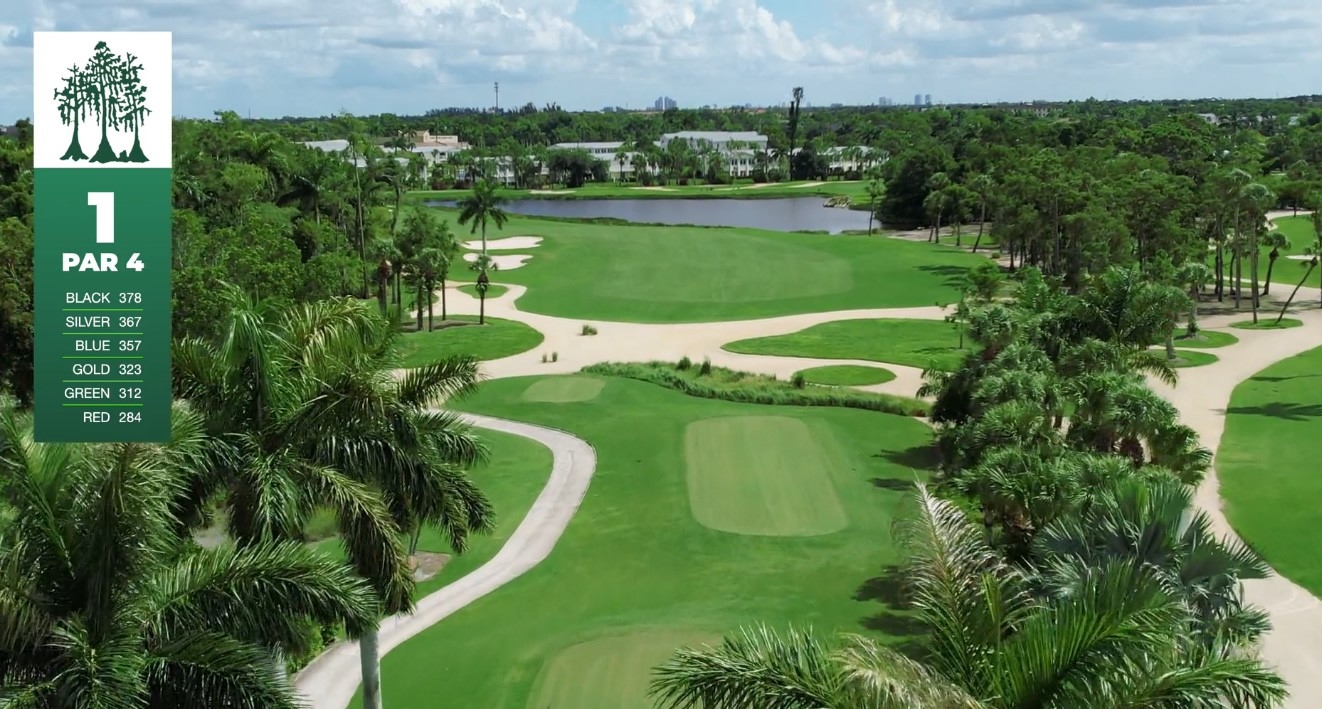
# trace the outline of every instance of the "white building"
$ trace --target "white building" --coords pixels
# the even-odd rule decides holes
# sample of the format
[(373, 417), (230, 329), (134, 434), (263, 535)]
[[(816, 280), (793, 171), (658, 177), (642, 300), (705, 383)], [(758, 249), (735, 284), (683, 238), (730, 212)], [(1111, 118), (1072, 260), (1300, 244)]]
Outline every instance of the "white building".
[(663, 134), (657, 144), (663, 149), (667, 148), (670, 142), (677, 140), (687, 141), (694, 150), (704, 143), (721, 152), (727, 152), (731, 150), (755, 150), (766, 151), (768, 146), (768, 140), (767, 136), (751, 131), (728, 132), (724, 131), (683, 131), (676, 133)]
[(636, 151), (627, 151), (623, 164), (617, 159), (617, 155), (625, 145), (620, 141), (599, 141), (597, 142), (577, 142), (559, 143), (551, 146), (556, 149), (575, 150), (584, 150), (594, 157), (607, 163), (609, 173), (614, 180), (622, 180), (634, 172), (633, 159), (636, 154)]

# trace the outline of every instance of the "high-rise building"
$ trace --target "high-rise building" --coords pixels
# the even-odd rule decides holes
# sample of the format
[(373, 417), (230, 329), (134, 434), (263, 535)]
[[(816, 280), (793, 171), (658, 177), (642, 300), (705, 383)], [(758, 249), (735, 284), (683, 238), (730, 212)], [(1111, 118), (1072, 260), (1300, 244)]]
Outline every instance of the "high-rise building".
[(925, 94), (924, 99), (924, 103), (927, 107), (932, 105), (932, 98), (931, 94)]
[(913, 104), (915, 106), (922, 106), (922, 94), (915, 94)]
[(672, 110), (677, 108), (677, 102), (668, 96), (662, 96), (657, 98), (654, 104), (654, 109), (658, 111)]

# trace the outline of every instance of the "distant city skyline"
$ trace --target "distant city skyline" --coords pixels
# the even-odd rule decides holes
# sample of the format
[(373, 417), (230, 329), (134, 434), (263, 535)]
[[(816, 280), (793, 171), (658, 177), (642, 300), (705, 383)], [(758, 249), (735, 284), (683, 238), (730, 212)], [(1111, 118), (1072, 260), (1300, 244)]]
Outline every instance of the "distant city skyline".
[(175, 109), (181, 116), (208, 117), (219, 108), (262, 117), (392, 113), (411, 116), (439, 107), (492, 107), (496, 81), (502, 108), (555, 103), (569, 110), (599, 110), (604, 106), (651, 107), (663, 86), (681, 106), (780, 105), (795, 85), (804, 87), (808, 105), (874, 105), (878, 96), (932, 95), (934, 104), (1083, 100), (1291, 96), (1322, 92), (1322, 17), (1312, 0), (1277, 0), (1271, 3), (1212, 0), (984, 0), (978, 3), (934, 3), (929, 0), (835, 0), (822, 8), (797, 0), (571, 0), (293, 0), (249, 6), (243, 11), (205, 0), (136, 1), (122, 0), (28, 0), (0, 5), (0, 99), (1, 121), (21, 117), (31, 103), (31, 31), (36, 30), (169, 30), (175, 34)]

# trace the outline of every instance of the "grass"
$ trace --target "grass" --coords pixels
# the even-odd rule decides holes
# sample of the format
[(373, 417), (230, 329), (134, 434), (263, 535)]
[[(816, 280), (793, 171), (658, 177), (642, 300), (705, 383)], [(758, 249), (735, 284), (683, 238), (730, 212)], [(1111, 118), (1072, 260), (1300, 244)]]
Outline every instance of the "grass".
[(487, 317), (485, 325), (477, 325), (477, 316), (452, 315), (447, 323), (456, 323), (429, 332), (425, 331), (409, 333), (402, 337), (404, 360), (402, 366), (408, 368), (425, 366), (455, 355), (466, 355), (475, 357), (480, 360), (494, 360), (528, 351), (538, 346), (544, 339), (540, 332), (521, 322)]
[[(498, 284), (489, 284), (487, 290), (486, 296), (488, 300), (498, 298), (503, 295), (508, 291), (508, 287)], [(479, 295), (475, 284), (465, 284), (460, 286), (457, 290), (475, 298)]]
[(662, 386), (696, 397), (758, 404), (855, 408), (909, 416), (924, 416), (929, 406), (921, 400), (879, 393), (823, 388), (797, 388), (792, 383), (767, 375), (754, 374), (705, 365), (709, 372), (703, 374), (703, 368), (682, 367), (672, 363), (655, 361), (643, 363), (601, 363), (584, 367), (582, 373), (635, 379)]
[(1211, 353), (1195, 350), (1186, 350), (1178, 349), (1175, 351), (1177, 357), (1170, 365), (1175, 368), (1188, 368), (1208, 365), (1219, 361), (1218, 357)]
[(1240, 384), (1235, 390), (1227, 410), (1225, 431), (1215, 461), (1227, 516), (1237, 532), (1279, 572), (1316, 595), (1322, 594), (1322, 566), (1316, 562), (1317, 506), (1322, 503), (1322, 476), (1317, 475), (1319, 453), (1306, 442), (1322, 439), (1322, 351), (1320, 347), (1277, 363)]
[[(875, 578), (902, 559), (889, 540), (892, 522), (911, 492), (916, 466), (931, 464), (930, 430), (919, 421), (865, 411), (836, 408), (765, 407), (695, 398), (642, 382), (609, 377), (594, 400), (577, 403), (530, 403), (524, 393), (546, 377), (527, 377), (489, 381), (461, 408), (559, 428), (584, 438), (596, 448), (599, 466), (585, 501), (549, 558), (517, 579), (409, 640), (382, 659), (383, 682), (393, 709), (429, 709), (437, 705), (437, 680), (442, 677), (447, 706), (606, 709), (651, 707), (644, 694), (651, 667), (669, 656), (677, 646), (711, 641), (739, 626), (755, 622), (809, 624), (821, 632), (863, 632), (891, 639), (914, 634), (912, 623), (879, 600), (892, 598)], [(833, 487), (848, 525), (840, 531), (812, 536), (769, 536), (716, 531), (695, 520), (685, 463), (685, 438), (693, 422), (773, 415), (800, 423), (814, 443), (834, 446), (820, 483)]]
[[(1276, 288), (1293, 286), (1303, 274), (1300, 262), (1291, 260), (1285, 257), (1294, 254), (1303, 254), (1308, 246), (1317, 238), (1309, 215), (1293, 216), (1275, 220), (1276, 228), (1286, 236), (1290, 242), (1289, 248), (1280, 248), (1280, 255), (1272, 271), (1272, 296)], [(1266, 276), (1270, 260), (1271, 247), (1264, 247), (1260, 249), (1258, 274), (1261, 286)], [(1242, 277), (1247, 287), (1252, 274), (1250, 258), (1246, 256), (1242, 269)], [(1227, 277), (1233, 276), (1230, 270), (1230, 256), (1227, 252), (1225, 259)], [(1215, 263), (1215, 252), (1209, 251), (1207, 264), (1212, 267)]]
[[(533, 259), (521, 268), (501, 272), (501, 281), (529, 287), (518, 303), (522, 311), (576, 319), (656, 323), (725, 321), (857, 308), (920, 306), (958, 300), (957, 286), (965, 271), (985, 260), (951, 247), (863, 236), (783, 233), (740, 228), (660, 226), (569, 222), (512, 216), (504, 228), (487, 233), (490, 239), (533, 234), (544, 238)], [(431, 210), (438, 219), (455, 220), (455, 210)]]
[(924, 368), (934, 364), (938, 369), (951, 370), (956, 369), (969, 350), (959, 348), (959, 334), (951, 324), (938, 320), (865, 319), (827, 322), (790, 334), (741, 340), (723, 345), (724, 350), (745, 354), (815, 358), (868, 360)]
[(1277, 324), (1275, 315), (1268, 316), (1264, 314), (1259, 316), (1259, 322), (1255, 323), (1251, 320), (1240, 321), (1231, 324), (1230, 327), (1248, 330), (1258, 330), (1289, 329), (1302, 326), (1302, 321), (1291, 318), (1284, 318)]
[[(438, 574), (417, 584), (416, 595), (420, 597), (438, 589), (471, 572), (495, 556), (526, 515), (548, 479), (553, 461), (550, 450), (539, 443), (516, 435), (482, 429), (478, 433), (492, 451), (489, 461), (471, 471), (471, 477), (491, 502), (496, 515), (496, 527), (491, 535), (470, 537), (468, 550), (464, 555), (452, 558)], [(428, 526), (420, 537), (418, 551), (423, 552), (450, 554), (453, 550), (440, 530)], [(319, 548), (339, 558), (344, 558), (344, 553), (335, 537), (317, 544)]]
[[(777, 183), (756, 186), (750, 181), (742, 181), (733, 185), (667, 185), (665, 190), (655, 189), (639, 189), (637, 185), (608, 183), (589, 184), (577, 189), (560, 189), (536, 191), (526, 190), (502, 190), (502, 194), (510, 199), (578, 200), (593, 199), (752, 199), (848, 195), (855, 201), (866, 201), (866, 181), (850, 181), (832, 180), (819, 185), (811, 185), (806, 181)], [(441, 191), (418, 191), (410, 193), (411, 199), (428, 200), (457, 200), (469, 195), (471, 190), (445, 190)]]
[(1181, 336), (1175, 338), (1174, 343), (1178, 348), (1187, 349), (1191, 348), (1202, 349), (1219, 348), (1235, 344), (1239, 341), (1237, 337), (1231, 333), (1214, 330), (1199, 330), (1194, 337)]
[(895, 374), (889, 370), (879, 367), (856, 365), (829, 365), (806, 369), (796, 373), (797, 376), (802, 376), (807, 383), (830, 386), (863, 386), (880, 384), (895, 380)]

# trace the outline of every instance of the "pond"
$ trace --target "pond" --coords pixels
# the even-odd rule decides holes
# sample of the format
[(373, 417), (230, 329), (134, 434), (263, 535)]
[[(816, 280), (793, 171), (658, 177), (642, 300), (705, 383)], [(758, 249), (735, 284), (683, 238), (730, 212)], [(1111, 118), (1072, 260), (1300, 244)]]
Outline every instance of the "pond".
[[(527, 216), (546, 216), (568, 218), (614, 218), (637, 223), (683, 224), (755, 228), (777, 231), (823, 231), (837, 233), (848, 230), (867, 230), (869, 219), (866, 211), (824, 207), (825, 198), (808, 197), (802, 198), (734, 199), (649, 199), (513, 200), (505, 206), (506, 211)], [(455, 201), (426, 201), (427, 206), (454, 207)]]

